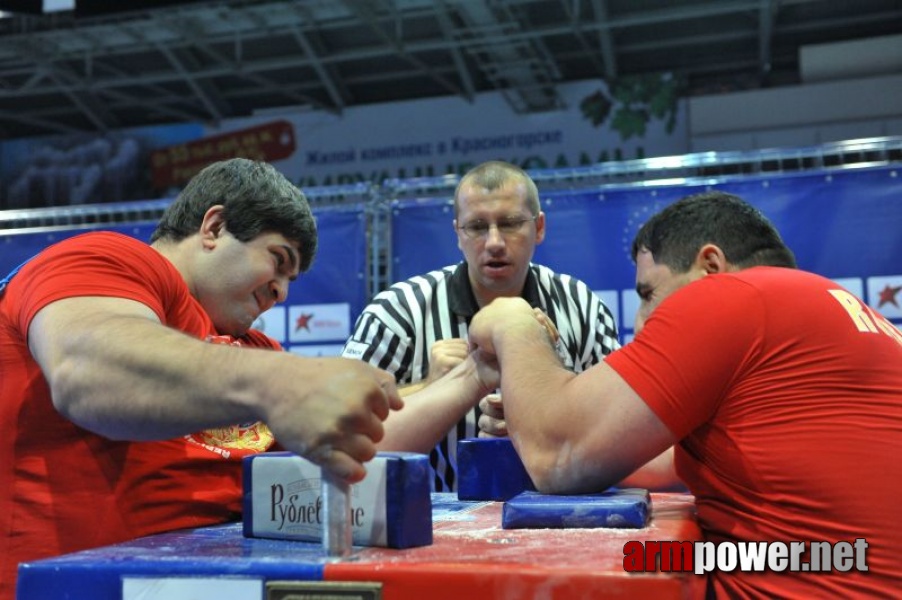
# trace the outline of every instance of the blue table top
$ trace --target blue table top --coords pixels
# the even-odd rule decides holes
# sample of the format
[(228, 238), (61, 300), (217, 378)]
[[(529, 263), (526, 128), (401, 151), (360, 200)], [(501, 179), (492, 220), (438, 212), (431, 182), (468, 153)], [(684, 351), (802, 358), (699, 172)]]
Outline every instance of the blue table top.
[(194, 577), (241, 578), (259, 581), (262, 591), (264, 582), (282, 580), (323, 581), (332, 569), (339, 568), (344, 574), (356, 570), (370, 573), (399, 568), (410, 570), (438, 565), (479, 566), (508, 573), (519, 568), (552, 572), (564, 566), (582, 571), (593, 578), (608, 573), (622, 580), (622, 550), (625, 540), (646, 537), (650, 539), (679, 539), (698, 534), (692, 513), (691, 495), (653, 495), (653, 509), (657, 501), (661, 519), (653, 520), (645, 530), (609, 529), (505, 530), (501, 528), (501, 503), (458, 501), (456, 494), (432, 494), (432, 511), (435, 542), (432, 546), (402, 550), (383, 548), (357, 548), (351, 561), (336, 564), (317, 543), (244, 537), (241, 522), (160, 534), (113, 545), (27, 563), (20, 564), (17, 599), (62, 598), (69, 600), (122, 600), (124, 578), (159, 577)]

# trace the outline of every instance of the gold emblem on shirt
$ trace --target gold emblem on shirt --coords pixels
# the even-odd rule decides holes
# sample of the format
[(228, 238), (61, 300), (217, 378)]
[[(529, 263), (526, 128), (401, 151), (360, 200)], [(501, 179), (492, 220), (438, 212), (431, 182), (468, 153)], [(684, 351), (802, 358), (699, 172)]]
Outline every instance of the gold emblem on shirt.
[[(268, 450), (275, 442), (274, 436), (266, 424), (258, 422), (208, 429), (200, 432), (185, 436), (186, 440), (204, 447), (227, 458), (231, 455), (231, 450), (249, 452), (262, 452)], [(208, 335), (205, 340), (210, 343), (242, 347), (241, 341), (231, 336), (224, 335)]]
[(256, 423), (209, 429), (192, 435), (200, 443), (227, 449), (249, 450), (261, 452), (266, 450), (274, 443), (274, 437), (267, 425), (261, 422)]

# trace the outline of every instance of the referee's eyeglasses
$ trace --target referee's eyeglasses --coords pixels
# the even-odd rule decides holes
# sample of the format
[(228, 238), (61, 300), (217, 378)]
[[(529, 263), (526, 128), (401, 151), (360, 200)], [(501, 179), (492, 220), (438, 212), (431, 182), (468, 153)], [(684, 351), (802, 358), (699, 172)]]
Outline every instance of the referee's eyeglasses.
[(483, 220), (475, 220), (460, 226), (458, 228), (467, 238), (475, 240), (485, 238), (493, 225), (503, 237), (517, 234), (522, 232), (526, 224), (535, 221), (538, 215), (529, 217), (508, 217), (500, 219), (493, 224)]

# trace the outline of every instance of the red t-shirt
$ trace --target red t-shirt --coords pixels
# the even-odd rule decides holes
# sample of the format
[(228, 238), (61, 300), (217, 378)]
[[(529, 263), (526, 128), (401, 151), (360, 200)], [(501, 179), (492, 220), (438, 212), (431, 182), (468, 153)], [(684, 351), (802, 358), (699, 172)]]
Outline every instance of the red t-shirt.
[(168, 530), (209, 525), (239, 518), (241, 505), (241, 457), (268, 449), (273, 443), (271, 432), (260, 423), (213, 430), (162, 442), (114, 442), (82, 429), (59, 415), (52, 405), (47, 382), (27, 349), (27, 333), (32, 317), (52, 301), (74, 296), (106, 296), (133, 299), (150, 307), (164, 324), (210, 342), (279, 349), (279, 344), (256, 330), (239, 339), (217, 335), (212, 323), (172, 264), (147, 245), (128, 236), (107, 232), (80, 235), (54, 245), (35, 257), (12, 279), (0, 301), (0, 421), (4, 433), (0, 440), (0, 599), (12, 598), (17, 563), (118, 542)]
[(660, 303), (634, 341), (606, 359), (679, 439), (675, 460), (678, 473), (696, 497), (699, 521), (708, 541), (845, 541), (866, 538), (868, 572), (798, 573), (714, 573), (711, 582), (719, 597), (847, 597), (861, 595), (888, 597), (902, 591), (902, 559), (897, 546), (902, 512), (902, 333), (827, 278), (791, 269), (760, 267), (731, 274), (711, 275), (685, 287)]

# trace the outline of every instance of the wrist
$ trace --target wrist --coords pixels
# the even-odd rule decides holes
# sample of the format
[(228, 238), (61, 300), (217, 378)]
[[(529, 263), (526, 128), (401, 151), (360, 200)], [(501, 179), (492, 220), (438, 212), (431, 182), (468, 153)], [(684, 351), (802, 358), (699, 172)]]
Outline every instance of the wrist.
[(460, 374), (463, 379), (464, 391), (465, 397), (472, 399), (476, 402), (487, 394), (493, 392), (497, 386), (489, 382), (484, 381), (476, 360), (471, 352), (466, 358), (460, 366), (461, 370)]

